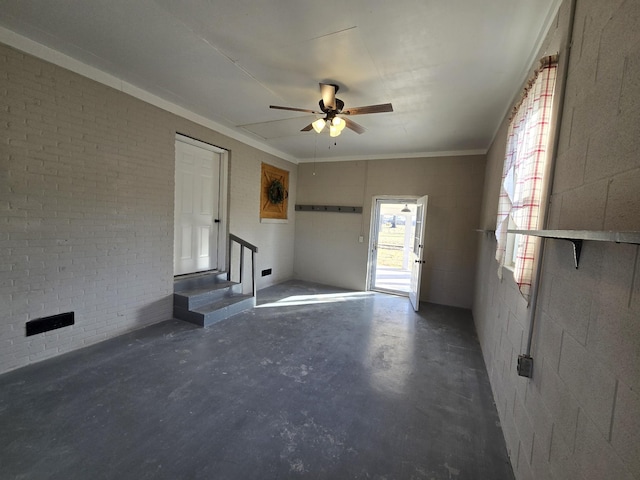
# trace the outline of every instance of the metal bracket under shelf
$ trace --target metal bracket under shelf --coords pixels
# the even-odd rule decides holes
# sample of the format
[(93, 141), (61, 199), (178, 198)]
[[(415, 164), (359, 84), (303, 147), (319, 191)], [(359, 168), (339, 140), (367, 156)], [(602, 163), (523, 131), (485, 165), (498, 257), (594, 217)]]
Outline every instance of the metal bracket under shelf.
[(362, 213), (363, 208), (356, 206), (339, 206), (299, 205), (295, 205), (295, 211), (305, 211), (326, 212), (349, 213)]
[(548, 238), (568, 241), (572, 243), (575, 269), (578, 269), (583, 241), (594, 241), (631, 244), (640, 245), (640, 232), (616, 232), (573, 230), (507, 230), (508, 233), (529, 235), (544, 238)]
[[(582, 244), (583, 240), (577, 239), (563, 239), (571, 242), (573, 246), (573, 255), (575, 268), (578, 269), (581, 252), (582, 248)], [(554, 237), (549, 237), (552, 238), (556, 238)]]

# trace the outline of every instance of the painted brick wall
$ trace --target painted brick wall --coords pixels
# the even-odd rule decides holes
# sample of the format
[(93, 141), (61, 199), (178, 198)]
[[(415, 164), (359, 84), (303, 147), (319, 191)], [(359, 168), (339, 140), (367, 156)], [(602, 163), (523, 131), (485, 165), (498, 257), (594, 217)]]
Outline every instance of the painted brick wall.
[[(551, 240), (546, 243), (541, 288), (533, 340), (534, 377), (530, 380), (516, 376), (516, 357), (527, 347), (527, 306), (507, 273), (502, 282), (498, 281), (494, 238), (487, 234), (480, 244), (474, 306), (474, 316), (516, 478), (521, 479), (640, 479), (640, 257), (638, 246), (585, 242), (578, 271), (574, 268), (570, 244)], [(552, 197), (549, 228), (640, 231), (640, 43), (640, 3), (635, 0), (577, 0), (575, 25)], [(488, 155), (482, 218), (484, 228), (495, 228), (495, 216), (506, 134), (506, 122), (501, 128)], [(566, 1), (546, 41), (546, 49), (566, 28), (569, 9)]]
[[(295, 192), (296, 166), (96, 82), (0, 44), (0, 266), (0, 373), (87, 345), (172, 317), (174, 145), (176, 131), (231, 150), (230, 197), (231, 231), (256, 243), (261, 249), (260, 262), (268, 262), (275, 275), (262, 281), (261, 286), (292, 277), (293, 263), (291, 256), (279, 257), (283, 246), (293, 250), (294, 221), (286, 225), (260, 225), (257, 195), (262, 160), (291, 170), (290, 180)], [(74, 310), (76, 325), (26, 338), (25, 323), (31, 319)], [(260, 240), (269, 234), (270, 244)]]

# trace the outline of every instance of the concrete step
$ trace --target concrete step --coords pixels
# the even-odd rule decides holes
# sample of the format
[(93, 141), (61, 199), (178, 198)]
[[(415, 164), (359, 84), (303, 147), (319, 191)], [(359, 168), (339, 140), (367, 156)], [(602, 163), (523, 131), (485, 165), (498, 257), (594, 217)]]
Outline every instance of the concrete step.
[(221, 280), (208, 285), (202, 284), (196, 284), (188, 288), (184, 287), (179, 291), (174, 291), (174, 305), (189, 310), (193, 310), (204, 305), (209, 304), (221, 299), (242, 293), (242, 286), (236, 282), (224, 281)]
[(213, 271), (211, 272), (206, 272), (180, 276), (174, 279), (174, 291), (176, 293), (194, 289), (202, 288), (203, 289), (220, 282), (227, 282), (227, 272), (221, 271)]
[(174, 304), (174, 317), (204, 327), (209, 326), (237, 314), (255, 307), (255, 299), (252, 295), (236, 294), (235, 295), (224, 297), (213, 302), (203, 305), (191, 310)]
[(255, 304), (255, 296), (242, 294), (242, 284), (227, 280), (227, 273), (214, 271), (178, 277), (174, 281), (174, 317), (201, 326), (208, 326), (241, 312), (253, 308)]

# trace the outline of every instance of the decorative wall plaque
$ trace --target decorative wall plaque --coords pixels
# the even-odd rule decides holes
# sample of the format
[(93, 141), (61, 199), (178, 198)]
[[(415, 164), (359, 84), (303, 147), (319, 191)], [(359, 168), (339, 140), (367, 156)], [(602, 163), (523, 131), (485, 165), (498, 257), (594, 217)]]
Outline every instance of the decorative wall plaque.
[(287, 219), (288, 204), (289, 172), (262, 162), (261, 180), (260, 218), (275, 219)]

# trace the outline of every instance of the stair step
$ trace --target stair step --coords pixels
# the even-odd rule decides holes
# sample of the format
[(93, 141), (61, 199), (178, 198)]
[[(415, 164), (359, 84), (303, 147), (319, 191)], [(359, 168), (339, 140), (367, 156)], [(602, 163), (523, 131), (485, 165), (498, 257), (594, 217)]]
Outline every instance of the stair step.
[(255, 307), (256, 301), (254, 295), (246, 295), (242, 293), (242, 284), (235, 282), (228, 281), (226, 272), (213, 271), (182, 276), (174, 279), (174, 317), (183, 320), (205, 327), (213, 324), (237, 314)]
[(234, 295), (222, 298), (215, 301), (190, 310), (184, 307), (174, 304), (174, 316), (179, 319), (201, 326), (206, 327), (254, 307), (255, 305), (255, 296), (241, 294), (243, 295)]
[(202, 306), (227, 297), (242, 293), (242, 286), (237, 283), (224, 280), (206, 285), (194, 285), (188, 288), (183, 286), (181, 291), (174, 291), (174, 305), (191, 310), (195, 309)]
[(187, 275), (181, 276), (174, 279), (174, 292), (181, 292), (193, 289), (197, 289), (200, 288), (205, 289), (218, 283), (227, 281), (227, 272), (214, 271), (204, 273)]

